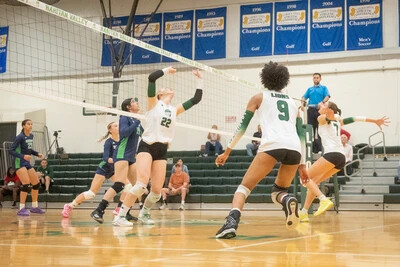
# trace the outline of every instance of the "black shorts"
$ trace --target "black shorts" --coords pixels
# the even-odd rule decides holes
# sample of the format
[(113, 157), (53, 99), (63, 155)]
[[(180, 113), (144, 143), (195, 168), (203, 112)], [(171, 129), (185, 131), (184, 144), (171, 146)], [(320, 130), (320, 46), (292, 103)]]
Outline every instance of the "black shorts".
[(301, 159), (301, 154), (297, 151), (286, 149), (276, 149), (272, 150), (266, 151), (263, 152), (271, 156), (277, 160), (279, 162), (285, 165), (296, 165), (300, 163)]
[(138, 150), (137, 153), (145, 152), (148, 153), (152, 156), (152, 159), (153, 161), (158, 160), (166, 160), (167, 158), (167, 154), (168, 144), (161, 143), (157, 142), (150, 145), (146, 143), (143, 141), (142, 140), (139, 144)]
[(340, 170), (345, 166), (346, 160), (345, 155), (341, 154), (343, 153), (335, 152), (331, 152), (323, 155), (323, 158), (330, 162), (331, 163), (335, 165), (335, 167), (333, 168)]

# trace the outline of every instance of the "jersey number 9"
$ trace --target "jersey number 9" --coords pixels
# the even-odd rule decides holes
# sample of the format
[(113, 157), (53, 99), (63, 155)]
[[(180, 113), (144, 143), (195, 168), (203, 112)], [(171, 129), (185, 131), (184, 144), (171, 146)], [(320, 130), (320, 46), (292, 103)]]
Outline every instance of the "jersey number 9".
[(280, 120), (287, 121), (289, 120), (289, 111), (287, 102), (282, 100), (278, 100), (280, 101), (277, 101), (277, 109), (282, 113), (278, 115), (278, 117)]

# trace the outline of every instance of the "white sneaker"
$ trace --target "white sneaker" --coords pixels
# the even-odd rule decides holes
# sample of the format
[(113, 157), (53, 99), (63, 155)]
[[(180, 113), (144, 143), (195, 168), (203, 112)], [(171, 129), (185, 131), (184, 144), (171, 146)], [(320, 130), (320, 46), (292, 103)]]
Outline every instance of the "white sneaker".
[(164, 203), (158, 208), (161, 210), (168, 209), (167, 205)]
[(112, 224), (115, 226), (119, 226), (126, 227), (133, 226), (133, 223), (128, 221), (125, 217), (122, 217), (116, 216), (115, 219), (114, 219)]
[(183, 204), (181, 204), (179, 208), (179, 210), (183, 210), (181, 211), (185, 210), (185, 205)]
[(146, 213), (141, 210), (139, 214), (138, 219), (139, 220), (143, 223), (141, 224), (150, 225), (154, 225), (155, 223), (155, 221), (151, 219), (150, 213)]

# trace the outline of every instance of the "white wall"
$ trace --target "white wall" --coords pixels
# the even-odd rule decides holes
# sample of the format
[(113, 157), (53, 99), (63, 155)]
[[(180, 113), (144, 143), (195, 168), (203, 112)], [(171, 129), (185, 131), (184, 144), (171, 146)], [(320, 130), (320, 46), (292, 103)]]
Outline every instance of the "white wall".
[[(210, 7), (227, 6), (227, 59), (205, 62), (252, 82), (259, 83), (258, 75), (263, 63), (272, 60), (287, 64), (292, 75), (288, 91), (293, 97), (300, 97), (312, 83), (311, 77), (313, 72), (322, 72), (322, 84), (328, 85), (332, 98), (342, 110), (344, 116), (361, 115), (372, 117), (390, 116), (392, 123), (385, 131), (388, 145), (400, 145), (399, 130), (400, 51), (398, 44), (398, 0), (384, 0), (383, 13), (383, 22), (384, 48), (374, 50), (281, 56), (262, 57), (242, 59), (238, 58), (239, 50), (239, 10), (240, 4), (249, 2), (241, 0), (190, 1), (180, 0), (165, 0), (159, 11), (169, 11)], [(69, 152), (102, 151), (102, 146), (94, 141), (103, 134), (107, 122), (97, 122), (95, 117), (83, 117), (81, 108), (28, 97), (23, 97), (0, 90), (0, 106), (4, 113), (20, 112), (21, 108), (32, 110), (45, 108), (47, 113), (47, 125), (51, 131), (62, 129), (60, 144)], [(212, 76), (207, 81), (214, 84), (209, 95), (219, 100), (213, 103), (211, 99), (202, 102), (203, 107), (197, 107), (197, 111), (191, 110), (180, 120), (184, 122), (209, 127), (215, 120), (228, 131), (233, 131), (236, 124), (223, 124), (225, 115), (235, 115), (239, 123), (246, 102), (253, 93), (250, 89), (243, 89), (238, 85), (227, 88), (231, 85)], [(99, 67), (101, 44), (92, 40), (101, 40), (98, 34), (81, 38), (83, 33), (88, 36), (86, 29), (77, 34), (75, 26), (73, 32), (77, 38), (66, 44), (74, 48), (73, 55), (83, 59), (78, 62), (85, 62), (81, 66), (74, 65), (73, 70), (77, 72), (92, 72), (99, 76), (105, 70)], [(84, 5), (78, 0), (62, 0), (56, 6), (68, 11), (95, 21), (100, 21), (101, 12), (98, 0), (86, 0)], [(198, 149), (206, 138), (206, 133), (177, 128), (175, 140), (171, 149)], [(355, 124), (344, 127), (352, 133), (351, 143), (355, 144), (367, 141), (369, 135), (378, 129), (372, 125)], [(118, 0), (118, 4), (114, 1), (113, 12), (115, 16), (128, 15), (132, 1)], [(193, 81), (180, 81), (177, 89), (189, 87), (186, 91), (180, 91), (178, 101), (186, 99), (193, 91)], [(140, 1), (138, 12), (144, 14), (152, 11), (158, 1)], [(11, 56), (17, 70), (21, 72), (19, 64), (23, 64), (27, 59), (18, 60), (20, 49), (9, 47), (15, 53)], [(36, 88), (50, 91), (55, 82), (60, 85), (60, 80), (37, 82)], [(75, 91), (83, 90), (82, 82), (66, 83), (59, 89), (73, 91), (67, 86), (76, 86)], [(58, 49), (48, 60), (60, 64), (61, 58), (56, 60), (55, 56), (62, 54)], [(145, 84), (140, 84), (138, 95), (144, 97), (146, 93)], [(250, 136), (256, 129), (256, 121), (247, 129)], [(138, 67), (128, 66), (125, 72), (134, 74)], [(5, 10), (0, 8), (0, 24), (4, 24), (5, 16), (1, 16)], [(21, 23), (17, 15), (9, 24)], [(149, 72), (144, 70), (145, 74), (139, 80), (144, 83)], [(210, 119), (205, 120), (199, 115), (199, 111)], [(4, 121), (11, 120), (9, 116), (0, 116)], [(242, 149), (247, 141), (243, 140), (238, 147)], [(97, 53), (85, 53), (92, 47)], [(158, 66), (141, 66), (150, 70)], [(25, 50), (25, 57), (29, 57), (29, 50)], [(66, 73), (58, 72), (64, 79)], [(222, 140), (225, 146), (229, 138)], [(116, 117), (108, 117), (108, 122)], [(46, 75), (47, 67), (42, 70)], [(222, 87), (225, 91), (217, 92)], [(18, 41), (20, 46), (25, 42)], [(251, 1), (254, 3), (266, 1)], [(30, 32), (24, 32), (25, 36)], [(35, 15), (31, 17), (37, 19)]]

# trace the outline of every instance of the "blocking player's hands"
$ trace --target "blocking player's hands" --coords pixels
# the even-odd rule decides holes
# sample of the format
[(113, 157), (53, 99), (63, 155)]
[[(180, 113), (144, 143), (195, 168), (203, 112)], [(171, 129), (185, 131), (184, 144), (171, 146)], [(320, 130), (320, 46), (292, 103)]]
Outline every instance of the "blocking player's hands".
[(305, 164), (300, 164), (298, 168), (298, 170), (300, 178), (300, 183), (304, 186), (308, 183), (310, 179), (309, 180), (308, 172), (307, 172)]
[(221, 154), (216, 158), (215, 163), (217, 167), (222, 166), (224, 166), (225, 163), (229, 156), (230, 155), (226, 153), (226, 150), (225, 152)]
[(197, 78), (202, 79), (202, 74), (199, 69), (194, 70), (192, 71), (193, 75), (195, 75)]

